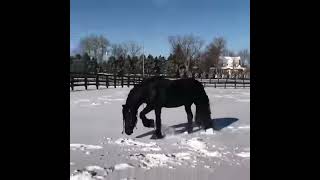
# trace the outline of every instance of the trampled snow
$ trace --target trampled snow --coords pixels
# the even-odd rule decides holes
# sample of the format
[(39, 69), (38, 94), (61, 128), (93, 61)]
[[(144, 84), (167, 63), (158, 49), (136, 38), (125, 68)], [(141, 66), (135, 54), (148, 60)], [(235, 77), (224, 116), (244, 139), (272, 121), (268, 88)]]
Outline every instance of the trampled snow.
[[(129, 136), (121, 133), (123, 129), (122, 112), (122, 107), (131, 88), (101, 88), (95, 91), (93, 86), (90, 90), (78, 90), (70, 93), (70, 179), (85, 179), (89, 180), (96, 179), (158, 179), (160, 173), (163, 180), (173, 178), (178, 179), (219, 179), (238, 179), (242, 180), (250, 179), (250, 139), (250, 102), (250, 89), (238, 89), (204, 88), (210, 100), (212, 119), (219, 119), (221, 130), (209, 129), (205, 131), (194, 127), (194, 132), (189, 135), (185, 129), (187, 118), (184, 107), (172, 108), (163, 108), (161, 116), (163, 125), (162, 130), (166, 138), (155, 140), (151, 139), (154, 129), (143, 127), (141, 120), (139, 119), (133, 134)], [(148, 119), (155, 119), (154, 110), (147, 114)], [(229, 117), (238, 119), (234, 122), (227, 122)], [(193, 104), (192, 111), (195, 117), (195, 108)], [(139, 107), (139, 113), (146, 106)], [(81, 170), (76, 172), (77, 168)]]

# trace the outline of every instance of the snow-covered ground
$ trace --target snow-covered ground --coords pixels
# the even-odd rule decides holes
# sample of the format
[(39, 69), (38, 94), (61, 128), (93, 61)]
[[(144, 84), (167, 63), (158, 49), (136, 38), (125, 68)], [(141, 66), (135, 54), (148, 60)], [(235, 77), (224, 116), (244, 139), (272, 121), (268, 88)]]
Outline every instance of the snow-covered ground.
[[(89, 90), (84, 90), (80, 87), (76, 87), (74, 92), (70, 90), (70, 179), (143, 179), (147, 180), (152, 179), (162, 180), (177, 179), (217, 179), (221, 180), (230, 179), (246, 180), (250, 179), (250, 89), (235, 89), (231, 88), (227, 89), (207, 87), (205, 89), (210, 99), (212, 116), (219, 130), (208, 129), (206, 132), (195, 127), (193, 134), (187, 134), (184, 129), (187, 118), (184, 107), (162, 109), (162, 121), (163, 125), (162, 132), (166, 135), (164, 139), (156, 140), (151, 139), (153, 128), (144, 128), (140, 119), (134, 132), (130, 137), (122, 133), (122, 107), (131, 88), (124, 87), (95, 90), (93, 85)], [(155, 119), (154, 110), (147, 114), (148, 118)], [(196, 106), (192, 106), (193, 114)]]

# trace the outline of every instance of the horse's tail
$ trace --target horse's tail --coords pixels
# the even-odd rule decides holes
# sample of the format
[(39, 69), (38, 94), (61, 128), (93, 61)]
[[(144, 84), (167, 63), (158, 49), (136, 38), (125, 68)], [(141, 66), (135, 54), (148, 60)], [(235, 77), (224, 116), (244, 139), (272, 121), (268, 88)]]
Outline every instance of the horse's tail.
[(211, 113), (210, 106), (210, 102), (208, 97), (204, 89), (203, 85), (199, 82), (200, 86), (199, 90), (197, 94), (198, 95), (195, 100), (196, 110), (195, 122), (199, 125), (200, 125), (205, 129), (211, 128), (212, 126)]

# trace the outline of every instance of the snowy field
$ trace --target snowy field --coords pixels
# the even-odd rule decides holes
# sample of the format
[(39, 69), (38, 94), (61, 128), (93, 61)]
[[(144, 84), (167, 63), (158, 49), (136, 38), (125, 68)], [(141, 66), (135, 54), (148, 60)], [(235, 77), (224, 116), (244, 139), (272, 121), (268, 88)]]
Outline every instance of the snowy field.
[[(88, 91), (81, 87), (76, 87), (74, 92), (70, 90), (70, 179), (110, 179), (123, 180), (138, 179), (147, 180), (151, 179), (162, 180), (178, 179), (180, 180), (207, 179), (230, 180), (250, 180), (250, 89), (216, 88), (209, 87), (205, 88), (211, 103), (212, 119), (216, 122), (217, 130), (210, 129), (205, 132), (194, 127), (194, 133), (188, 134), (183, 130), (188, 119), (183, 107), (162, 109), (162, 131), (165, 135), (165, 139), (155, 140), (151, 139), (153, 128), (144, 128), (140, 119), (133, 134), (129, 136), (122, 134), (122, 116), (121, 111), (131, 87), (102, 89), (95, 90), (93, 85)], [(147, 114), (148, 118), (156, 119), (153, 111)], [(195, 106), (193, 105), (192, 110), (195, 114)], [(138, 112), (144, 108), (142, 104)]]

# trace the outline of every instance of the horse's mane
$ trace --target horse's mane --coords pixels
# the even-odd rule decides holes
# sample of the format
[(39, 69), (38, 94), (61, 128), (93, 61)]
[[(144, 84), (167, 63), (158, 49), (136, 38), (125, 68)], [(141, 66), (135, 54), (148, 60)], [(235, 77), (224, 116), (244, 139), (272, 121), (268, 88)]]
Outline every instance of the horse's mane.
[(140, 87), (150, 83), (151, 82), (156, 81), (154, 80), (164, 79), (164, 77), (160, 76), (153, 76), (155, 77), (150, 77), (143, 80), (140, 84), (139, 84), (135, 86)]
[(162, 79), (164, 79), (164, 77), (160, 76), (153, 76), (155, 77), (150, 77), (145, 79), (140, 83), (134, 86), (134, 88), (130, 90), (129, 95), (128, 93), (128, 97), (129, 97), (139, 89), (142, 87), (143, 87), (154, 81)]

